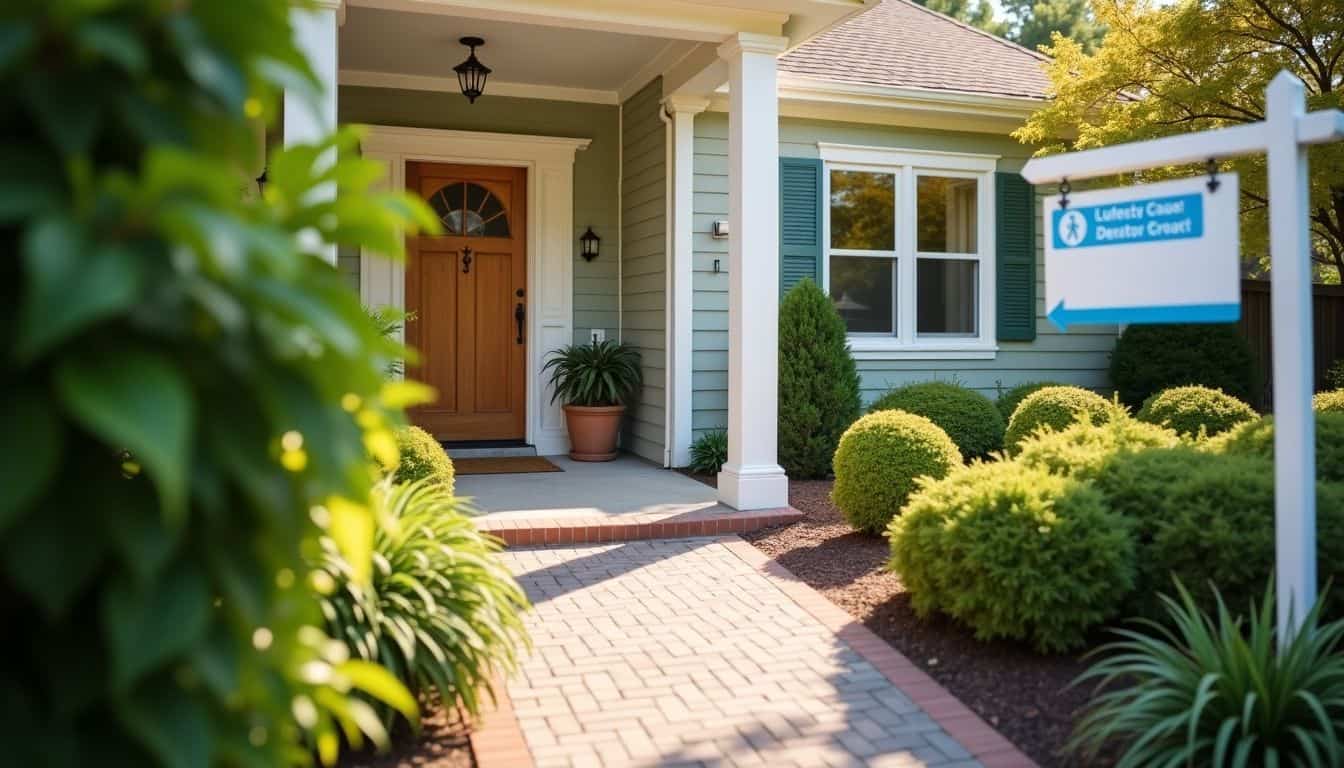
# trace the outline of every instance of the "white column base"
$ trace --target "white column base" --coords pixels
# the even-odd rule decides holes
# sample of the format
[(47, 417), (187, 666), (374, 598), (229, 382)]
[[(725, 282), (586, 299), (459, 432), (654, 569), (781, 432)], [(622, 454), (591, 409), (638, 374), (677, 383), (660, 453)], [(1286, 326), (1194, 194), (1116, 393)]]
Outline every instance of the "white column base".
[(725, 464), (717, 477), (718, 498), (721, 503), (740, 511), (784, 508), (789, 506), (788, 489), (788, 478), (780, 465), (760, 465), (736, 467)]

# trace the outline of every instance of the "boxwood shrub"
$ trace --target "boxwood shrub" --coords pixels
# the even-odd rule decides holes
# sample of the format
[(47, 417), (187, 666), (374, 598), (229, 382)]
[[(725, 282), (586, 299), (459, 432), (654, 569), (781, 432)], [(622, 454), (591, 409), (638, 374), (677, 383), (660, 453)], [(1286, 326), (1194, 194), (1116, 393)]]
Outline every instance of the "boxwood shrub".
[(1095, 393), (1079, 387), (1067, 386), (1053, 386), (1040, 389), (1027, 396), (1018, 406), (1008, 424), (1004, 442), (1009, 453), (1015, 451), (1021, 442), (1042, 429), (1061, 430), (1078, 421), (1101, 423), (1109, 420), (1118, 411), (1114, 405)]
[(1022, 465), (1042, 469), (1054, 474), (1081, 479), (1092, 479), (1104, 463), (1116, 454), (1156, 447), (1172, 447), (1181, 441), (1173, 430), (1139, 421), (1126, 415), (1117, 415), (1108, 422), (1100, 424), (1076, 423), (1059, 432), (1049, 431), (1038, 434), (1021, 443), (1016, 458)]
[(1312, 402), (1313, 409), (1318, 412), (1339, 412), (1344, 413), (1344, 388), (1320, 393), (1314, 395)]
[(1046, 387), (1065, 386), (1062, 382), (1033, 382), (1023, 383), (1001, 392), (995, 402), (1005, 425), (1009, 422), (1014, 412), (1021, 401), (1031, 394)]
[(965, 459), (984, 457), (1002, 448), (1005, 424), (997, 409), (989, 399), (975, 391), (954, 383), (933, 381), (913, 384), (892, 390), (875, 400), (869, 408), (870, 412), (894, 409), (925, 416), (944, 430), (957, 446)]
[(453, 463), (443, 447), (434, 437), (420, 427), (408, 426), (396, 430), (396, 438), (400, 456), (399, 463), (393, 475), (394, 481), (401, 483), (413, 482), (424, 479), (441, 486), (450, 494), (454, 491), (455, 476)]
[(1011, 462), (978, 463), (957, 470), (941, 481), (927, 483), (912, 496), (904, 511), (890, 526), (891, 566), (910, 593), (914, 609), (922, 616), (937, 610), (967, 624), (979, 639), (1008, 638), (1025, 641), (1042, 652), (1066, 651), (1084, 644), (1089, 629), (1116, 617), (1134, 578), (1134, 547), (1125, 521), (1108, 510), (1101, 494), (1088, 484)]
[(1200, 385), (1218, 389), (1246, 402), (1258, 402), (1254, 360), (1249, 344), (1233, 324), (1176, 324), (1172, 325), (1129, 325), (1118, 339), (1111, 358), (1110, 378), (1124, 404), (1137, 408), (1151, 395), (1171, 386)]
[[(1252, 601), (1263, 595), (1274, 566), (1274, 483), (1272, 462), (1262, 457), (1204, 451), (1185, 445), (1118, 455), (1104, 465), (1094, 481), (1112, 510), (1133, 523), (1137, 555), (1135, 587), (1127, 606), (1128, 614), (1158, 620), (1164, 613), (1157, 594), (1170, 591), (1173, 575), (1187, 586), (1201, 609), (1212, 610), (1215, 605), (1210, 583), (1215, 584), (1233, 611), (1244, 612)], [(1321, 579), (1344, 576), (1344, 487), (1324, 482), (1318, 485), (1318, 559)]]
[(883, 410), (863, 416), (843, 434), (834, 457), (835, 480), (830, 497), (853, 528), (868, 533), (880, 533), (905, 504), (919, 477), (941, 478), (962, 462), (961, 454), (949, 436), (928, 418), (896, 410)]
[(810, 279), (803, 279), (782, 298), (779, 310), (779, 349), (785, 352), (779, 356), (778, 454), (781, 465), (793, 478), (821, 478), (827, 476), (841, 434), (859, 417), (861, 406), (860, 381), (855, 362), (848, 348), (844, 323), (828, 296)]
[(1137, 414), (1138, 420), (1167, 427), (1181, 435), (1194, 437), (1202, 434), (1213, 436), (1226, 432), (1239, 424), (1256, 420), (1259, 415), (1248, 404), (1219, 390), (1193, 385), (1166, 389), (1149, 397)]
[[(1344, 483), (1344, 413), (1332, 412), (1318, 412), (1315, 417), (1315, 436), (1318, 479), (1327, 482)], [(1274, 422), (1272, 416), (1266, 416), (1256, 421), (1242, 424), (1232, 430), (1209, 441), (1204, 445), (1211, 451), (1239, 455), (1257, 456), (1271, 461), (1274, 454)]]

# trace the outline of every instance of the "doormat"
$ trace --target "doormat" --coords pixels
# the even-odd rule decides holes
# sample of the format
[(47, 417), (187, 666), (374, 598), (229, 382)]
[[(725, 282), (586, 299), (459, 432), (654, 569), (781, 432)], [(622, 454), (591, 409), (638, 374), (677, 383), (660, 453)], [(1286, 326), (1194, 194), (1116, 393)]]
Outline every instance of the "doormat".
[(493, 457), (453, 459), (454, 471), (457, 476), (471, 475), (559, 472), (563, 470), (545, 458), (536, 456), (526, 456), (522, 457)]

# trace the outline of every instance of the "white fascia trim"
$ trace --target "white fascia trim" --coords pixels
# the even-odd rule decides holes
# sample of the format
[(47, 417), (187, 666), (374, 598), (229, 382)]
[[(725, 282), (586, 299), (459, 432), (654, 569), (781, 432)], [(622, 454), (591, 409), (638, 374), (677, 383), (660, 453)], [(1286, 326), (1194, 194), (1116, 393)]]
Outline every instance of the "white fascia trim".
[(849, 106), (861, 105), (912, 110), (946, 112), (981, 117), (993, 116), (1024, 120), (1048, 102), (1028, 97), (960, 92), (930, 89), (859, 84), (795, 76), (782, 75), (780, 79), (779, 92), (781, 99), (823, 102)]
[[(485, 99), (492, 95), (497, 96), (614, 105), (620, 102), (617, 91), (522, 83), (492, 81), (487, 81)], [(367, 70), (342, 69), (338, 75), (338, 85), (460, 93), (460, 86), (455, 78), (383, 72)]]
[(645, 86), (690, 56), (697, 49), (698, 44), (688, 41), (673, 41), (667, 43), (661, 51), (640, 68), (615, 91), (619, 103), (623, 103), (637, 93)]
[(822, 142), (817, 142), (819, 156), (824, 162), (873, 166), (907, 166), (921, 169), (932, 168), (939, 170), (959, 171), (979, 173), (993, 173), (996, 169), (1000, 155), (928, 150), (903, 149)]

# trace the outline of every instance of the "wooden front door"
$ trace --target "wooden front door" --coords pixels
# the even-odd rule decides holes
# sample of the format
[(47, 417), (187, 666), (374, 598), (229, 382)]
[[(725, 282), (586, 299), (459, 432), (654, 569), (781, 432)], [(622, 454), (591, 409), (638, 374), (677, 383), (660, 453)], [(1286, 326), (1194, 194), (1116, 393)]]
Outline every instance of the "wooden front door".
[(407, 163), (407, 188), (423, 197), (441, 219), (443, 235), (409, 237), (405, 279), (405, 309), (414, 315), (406, 324), (407, 343), (419, 352), (419, 364), (408, 369), (408, 376), (434, 386), (438, 392), (437, 402), (411, 410), (410, 420), (444, 441), (522, 440), (525, 436), (527, 316), (526, 277), (526, 169), (431, 163)]

